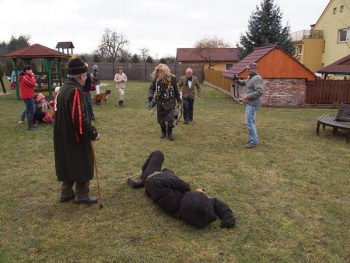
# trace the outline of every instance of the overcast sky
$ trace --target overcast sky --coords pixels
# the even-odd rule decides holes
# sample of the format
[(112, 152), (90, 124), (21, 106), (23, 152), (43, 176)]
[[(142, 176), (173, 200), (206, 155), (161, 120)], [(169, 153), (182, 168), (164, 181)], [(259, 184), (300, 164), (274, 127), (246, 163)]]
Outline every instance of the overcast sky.
[[(75, 54), (92, 53), (96, 49), (106, 28), (124, 34), (129, 41), (128, 52), (140, 54), (140, 48), (148, 48), (153, 59), (176, 55), (176, 48), (192, 48), (196, 41), (205, 37), (211, 38), (216, 36), (235, 47), (241, 34), (246, 34), (249, 18), (256, 10), (256, 6), (261, 4), (262, 0), (244, 0), (240, 1), (232, 0), (142, 0), (50, 0), (46, 1), (38, 0), (0, 0), (0, 41), (8, 42), (12, 36), (30, 35), (30, 44), (40, 44), (55, 49), (57, 42), (70, 41), (75, 45)], [(286, 26), (288, 22), (292, 32), (307, 29), (316, 22), (328, 4), (330, 0), (275, 0), (275, 4), (280, 7), (283, 15), (282, 25)]]

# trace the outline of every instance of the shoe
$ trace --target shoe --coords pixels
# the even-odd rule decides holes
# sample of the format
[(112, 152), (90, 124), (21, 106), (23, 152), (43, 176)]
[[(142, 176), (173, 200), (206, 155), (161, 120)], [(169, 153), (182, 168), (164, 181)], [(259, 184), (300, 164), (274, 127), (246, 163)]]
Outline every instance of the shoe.
[(257, 146), (259, 144), (255, 143), (250, 143), (250, 142), (246, 144), (245, 147), (248, 148), (252, 148)]
[(95, 117), (91, 117), (91, 120), (95, 121)]
[(163, 132), (160, 137), (160, 138), (164, 139), (166, 136), (165, 132), (164, 134)]
[(24, 122), (24, 121), (21, 120), (17, 123), (20, 124)]
[(186, 124), (187, 124), (190, 122), (188, 121), (183, 122)]
[(135, 180), (129, 177), (127, 181), (127, 184), (132, 188), (139, 188), (144, 186), (141, 180)]
[(60, 197), (60, 203), (65, 203), (69, 201), (74, 199), (75, 195), (74, 194), (70, 197), (64, 198), (65, 197)]
[(174, 141), (174, 137), (172, 133), (170, 133), (169, 132), (168, 137), (170, 141)]
[(95, 197), (89, 197), (83, 200), (74, 200), (74, 203), (79, 204), (88, 204), (86, 205), (96, 204), (98, 201), (99, 200)]

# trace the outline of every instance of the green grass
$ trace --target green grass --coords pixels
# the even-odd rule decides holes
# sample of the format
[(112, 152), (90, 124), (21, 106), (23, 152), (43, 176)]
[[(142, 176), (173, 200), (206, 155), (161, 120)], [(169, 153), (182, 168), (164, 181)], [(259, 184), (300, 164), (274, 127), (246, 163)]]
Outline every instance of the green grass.
[[(96, 119), (93, 123), (101, 134), (101, 140), (94, 143), (104, 202), (104, 207), (58, 203), (60, 184), (55, 177), (52, 132), (52, 125), (39, 125), (37, 132), (28, 132), (25, 124), (17, 124), (24, 103), (16, 98), (13, 92), (0, 96), (0, 168), (0, 262), (349, 262), (350, 255), (349, 240), (350, 233), (349, 148), (343, 133), (334, 137), (330, 128), (320, 131), (320, 136), (315, 135), (316, 119), (322, 115), (336, 115), (336, 109), (326, 109), (260, 108), (257, 114), (257, 123), (260, 145), (253, 149), (244, 149), (244, 143), (247, 139), (247, 132), (244, 123), (244, 108), (217, 91), (203, 85), (203, 98), (196, 98), (194, 122), (185, 126), (181, 121), (174, 130), (175, 142), (159, 138), (160, 130), (155, 118), (146, 108), (148, 82), (127, 82), (125, 108), (118, 107), (118, 93), (111, 81), (104, 81), (113, 89), (108, 101), (108, 108), (94, 107)], [(150, 152), (158, 149), (165, 153), (165, 167), (172, 169), (194, 188), (203, 187), (210, 196), (219, 198), (231, 207), (237, 218), (237, 226), (233, 229), (219, 229), (219, 220), (202, 230), (198, 230), (164, 213), (145, 196), (144, 191), (129, 188), (125, 183), (127, 177), (136, 175)], [(97, 196), (96, 179), (91, 184), (91, 194)]]

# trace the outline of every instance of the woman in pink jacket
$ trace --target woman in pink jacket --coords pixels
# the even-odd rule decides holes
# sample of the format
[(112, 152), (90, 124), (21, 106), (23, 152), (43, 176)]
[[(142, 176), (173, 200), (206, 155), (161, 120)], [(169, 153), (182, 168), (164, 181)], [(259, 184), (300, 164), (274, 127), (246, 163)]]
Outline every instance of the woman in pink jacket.
[(119, 66), (118, 71), (115, 75), (114, 80), (117, 84), (116, 85), (117, 90), (118, 88), (119, 94), (119, 106), (124, 106), (124, 100), (125, 88), (126, 88), (125, 84), (127, 81), (127, 77), (123, 71), (122, 67), (120, 67)]
[(34, 96), (34, 88), (37, 82), (34, 75), (32, 71), (32, 67), (28, 65), (25, 65), (23, 69), (23, 74), (22, 72), (19, 78), (20, 90), (21, 99), (24, 101), (26, 108), (27, 112), (28, 124), (28, 130), (32, 131), (35, 130), (33, 119), (35, 111)]

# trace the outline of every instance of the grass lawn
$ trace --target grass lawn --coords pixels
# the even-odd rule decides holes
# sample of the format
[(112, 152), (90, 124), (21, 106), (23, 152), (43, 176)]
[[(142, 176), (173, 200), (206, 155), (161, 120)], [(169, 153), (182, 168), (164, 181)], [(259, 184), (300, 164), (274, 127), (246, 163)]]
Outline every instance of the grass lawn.
[[(53, 126), (40, 124), (36, 132), (27, 131), (26, 123), (18, 124), (20, 114), (25, 104), (17, 99), (13, 91), (0, 96), (0, 199), (0, 262), (231, 262), (349, 262), (350, 210), (349, 170), (350, 145), (343, 134), (334, 136), (330, 127), (320, 131), (320, 136), (315, 135), (317, 117), (324, 115), (336, 115), (336, 109), (260, 108), (257, 114), (257, 123), (260, 145), (252, 150), (244, 148), (247, 135), (244, 119), (244, 106), (237, 104), (221, 93), (202, 84), (203, 97), (195, 100), (194, 122), (185, 126), (182, 120), (174, 130), (175, 142), (159, 138), (160, 129), (154, 116), (146, 109), (147, 92), (150, 82), (127, 82), (125, 108), (118, 107), (118, 93), (111, 81), (104, 81), (112, 90), (107, 109), (98, 106), (94, 108), (96, 119), (93, 123), (101, 134), (101, 140), (94, 143), (104, 202), (104, 208), (100, 210), (98, 205), (90, 206), (59, 203), (60, 184), (55, 175), (52, 134)], [(219, 229), (220, 219), (200, 231), (164, 213), (147, 198), (142, 189), (131, 189), (125, 184), (127, 176), (136, 176), (149, 153), (157, 149), (165, 153), (165, 168), (173, 169), (180, 177), (191, 184), (192, 188), (204, 188), (209, 196), (216, 197), (228, 204), (232, 209), (237, 219), (237, 226), (232, 229)], [(91, 184), (91, 195), (97, 196), (96, 179)]]

